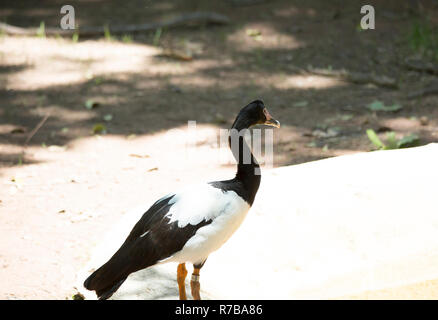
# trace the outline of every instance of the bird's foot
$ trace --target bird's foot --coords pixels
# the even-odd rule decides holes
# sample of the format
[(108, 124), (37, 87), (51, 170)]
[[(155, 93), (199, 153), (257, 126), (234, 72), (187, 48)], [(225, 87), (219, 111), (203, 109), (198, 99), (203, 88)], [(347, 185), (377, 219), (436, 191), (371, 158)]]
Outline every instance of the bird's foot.
[(184, 263), (180, 264), (179, 263), (177, 270), (177, 280), (179, 288), (179, 294), (180, 300), (187, 300), (185, 288), (185, 279), (187, 275), (187, 271)]
[(201, 300), (200, 293), (200, 283), (199, 278), (200, 278), (199, 274), (192, 274), (191, 280), (190, 285), (191, 283), (191, 292), (194, 300)]

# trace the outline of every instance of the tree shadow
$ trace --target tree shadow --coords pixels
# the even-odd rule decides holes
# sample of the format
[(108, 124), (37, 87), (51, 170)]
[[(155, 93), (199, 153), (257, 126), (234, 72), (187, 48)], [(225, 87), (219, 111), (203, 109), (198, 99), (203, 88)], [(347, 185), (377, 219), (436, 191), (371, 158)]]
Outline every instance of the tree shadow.
[[(176, 280), (176, 264), (175, 267), (175, 272), (171, 273), (164, 269), (162, 265), (157, 265), (137, 272), (130, 275), (126, 281), (113, 296), (112, 299), (121, 300), (170, 300), (179, 300), (179, 295), (178, 284)], [(186, 293), (189, 298), (191, 298), (190, 293), (190, 286), (187, 280), (186, 283)], [(210, 299), (211, 297), (206, 293), (201, 291), (201, 295), (203, 299)]]
[[(103, 7), (100, 1), (83, 1), (75, 5), (78, 22), (83, 25), (132, 24), (157, 20), (168, 15), (199, 10), (214, 11), (228, 15), (232, 21), (230, 25), (218, 27), (183, 28), (164, 30), (159, 43), (162, 47), (191, 41), (203, 43), (203, 52), (194, 56), (193, 61), (185, 62), (156, 55), (145, 59), (136, 71), (101, 72), (75, 83), (49, 85), (38, 89), (0, 89), (1, 100), (0, 113), (4, 124), (25, 129), (20, 135), (0, 130), (0, 144), (22, 146), (32, 130), (48, 112), (51, 116), (29, 142), (29, 146), (50, 145), (65, 145), (76, 139), (93, 135), (93, 127), (101, 122), (109, 133), (122, 136), (150, 134), (186, 125), (188, 120), (195, 120), (200, 124), (211, 124), (222, 127), (228, 127), (241, 106), (255, 99), (262, 98), (270, 106), (285, 128), (298, 133), (297, 144), (306, 145), (314, 139), (303, 135), (325, 124), (324, 120), (347, 113), (355, 116), (350, 122), (335, 121), (331, 126), (343, 126), (349, 137), (363, 136), (367, 126), (375, 126), (394, 115), (382, 113), (376, 121), (363, 106), (377, 99), (385, 101), (403, 101), (404, 108), (400, 114), (407, 116), (430, 109), (427, 105), (421, 109), (415, 106), (418, 101), (404, 100), (403, 90), (392, 90), (370, 85), (359, 85), (311, 75), (305, 72), (309, 65), (336, 70), (344, 68), (362, 72), (379, 72), (402, 80), (406, 72), (395, 63), (398, 59), (397, 35), (402, 35), (410, 25), (399, 18), (405, 16), (405, 8), (394, 1), (373, 1), (382, 13), (378, 29), (372, 32), (362, 32), (357, 29), (360, 1), (328, 3), (324, 1), (285, 1), (263, 2), (250, 6), (234, 6), (228, 1), (208, 2), (190, 0), (177, 2), (167, 1), (152, 2), (132, 1), (121, 7), (117, 1), (106, 1)], [(21, 26), (37, 26), (40, 21), (46, 21), (48, 26), (56, 26), (59, 22), (60, 2), (54, 2), (36, 5), (34, 0), (19, 1), (3, 1), (0, 19)], [(286, 142), (273, 149), (287, 154), (280, 164), (291, 164), (332, 156), (311, 149), (302, 151), (299, 156), (286, 150), (294, 149), (293, 143)], [(58, 63), (72, 64), (72, 69), (99, 63), (98, 59), (91, 57), (85, 59), (73, 58), (55, 53), (49, 58)], [(22, 64), (14, 66), (0, 66), (0, 73), (5, 85), (15, 75), (21, 74), (33, 65)], [(356, 143), (318, 139), (315, 144), (320, 148), (328, 144), (335, 149), (339, 143), (343, 149), (362, 150)], [(152, 49), (154, 32), (133, 36), (134, 45)], [(0, 163), (13, 165), (19, 161), (12, 161), (16, 154), (0, 153)], [(412, 74), (403, 89), (424, 75)], [(99, 107), (87, 109), (85, 105), (88, 100), (95, 100)], [(260, 30), (261, 39), (249, 34), (248, 29)], [(150, 67), (161, 67), (165, 71), (149, 72)], [(279, 131), (279, 140), (284, 142), (285, 138)], [(111, 121), (104, 120), (106, 115), (111, 115)], [(300, 102), (307, 107), (296, 107)], [(106, 63), (113, 63), (110, 57)], [(24, 164), (29, 163), (25, 157)]]
[(113, 297), (115, 299), (131, 299), (146, 299), (150, 300), (169, 299), (178, 299), (179, 294), (178, 291), (178, 285), (176, 281), (176, 273), (174, 277), (156, 267), (152, 267), (147, 269), (139, 271), (129, 276), (126, 282), (121, 287)]

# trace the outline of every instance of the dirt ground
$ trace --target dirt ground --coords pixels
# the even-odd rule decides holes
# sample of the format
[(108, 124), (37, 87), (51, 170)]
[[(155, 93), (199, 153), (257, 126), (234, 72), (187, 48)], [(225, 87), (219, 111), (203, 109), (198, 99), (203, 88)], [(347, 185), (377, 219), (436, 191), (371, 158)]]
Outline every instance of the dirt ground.
[[(436, 73), (427, 70), (419, 71), (406, 65), (407, 58), (436, 63), (422, 52), (412, 48), (410, 36), (416, 21), (438, 24), (438, 6), (436, 1), (369, 1), (376, 9), (376, 30), (360, 30), (360, 1), (261, 1), (256, 4), (242, 5), (241, 1), (215, 1), (191, 1), (108, 1), (81, 1), (75, 4), (76, 22), (81, 26), (140, 24), (194, 11), (213, 11), (227, 16), (231, 22), (226, 25), (200, 25), (123, 35), (113, 34), (96, 38), (22, 37), (0, 34), (0, 280), (0, 299), (66, 299), (72, 296), (75, 273), (87, 260), (92, 249), (112, 223), (137, 204), (154, 199), (186, 183), (225, 178), (233, 175), (233, 165), (219, 165), (213, 155), (218, 128), (229, 128), (238, 110), (252, 100), (262, 99), (283, 126), (274, 133), (274, 167), (283, 166), (374, 149), (365, 132), (371, 127), (384, 141), (387, 132), (394, 131), (397, 139), (415, 133), (423, 144), (438, 141), (438, 93), (415, 94), (437, 83)], [(43, 20), (47, 28), (59, 26), (61, 1), (4, 0), (0, 6), (0, 21), (23, 27), (38, 27)], [(184, 144), (169, 137), (169, 129), (185, 129), (189, 120), (197, 121), (197, 148), (188, 154)], [(368, 81), (356, 81), (334, 74), (344, 69), (351, 73), (394, 80), (397, 85), (388, 87)], [(403, 108), (395, 112), (373, 112), (365, 107), (377, 100), (388, 106), (398, 104)], [(413, 298), (423, 296), (412, 291), (395, 297)], [(436, 290), (436, 281), (430, 285)], [(385, 293), (379, 297), (391, 297)]]

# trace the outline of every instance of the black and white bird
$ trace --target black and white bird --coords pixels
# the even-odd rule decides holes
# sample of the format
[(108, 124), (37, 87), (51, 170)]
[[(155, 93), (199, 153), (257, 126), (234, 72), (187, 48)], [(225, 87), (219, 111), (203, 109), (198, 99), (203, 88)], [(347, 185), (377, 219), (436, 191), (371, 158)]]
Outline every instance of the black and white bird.
[(143, 215), (135, 225), (125, 241), (118, 250), (109, 260), (86, 279), (83, 286), (87, 289), (95, 291), (99, 299), (108, 299), (122, 284), (130, 274), (157, 264), (168, 262), (178, 262), (177, 273), (177, 278), (180, 299), (186, 299), (185, 280), (187, 273), (185, 266), (186, 261), (192, 263), (194, 268), (190, 284), (193, 298), (199, 301), (200, 295), (199, 273), (210, 253), (220, 248), (231, 236), (241, 224), (254, 201), (261, 180), (260, 167), (250, 150), (243, 137), (242, 131), (254, 125), (263, 124), (280, 128), (280, 123), (271, 117), (262, 101), (256, 100), (241, 109), (232, 126), (229, 137), (229, 144), (237, 163), (237, 175), (230, 180), (212, 182), (190, 187), (180, 192), (169, 194), (156, 201)]

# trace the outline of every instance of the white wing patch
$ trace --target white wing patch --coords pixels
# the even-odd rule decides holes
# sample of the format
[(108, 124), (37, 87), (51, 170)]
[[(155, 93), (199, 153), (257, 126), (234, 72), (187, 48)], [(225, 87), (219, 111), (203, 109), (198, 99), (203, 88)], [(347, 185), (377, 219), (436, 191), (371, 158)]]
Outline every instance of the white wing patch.
[(194, 225), (198, 224), (204, 220), (212, 220), (227, 211), (233, 211), (232, 205), (237, 205), (236, 201), (237, 194), (232, 191), (225, 192), (208, 184), (204, 184), (200, 185), (195, 185), (176, 193), (173, 199), (168, 203), (174, 203), (167, 214), (170, 219), (169, 223), (177, 221), (178, 227), (182, 228), (189, 224)]
[(173, 261), (184, 262), (201, 263), (208, 257), (210, 253), (220, 248), (231, 236), (237, 229), (243, 221), (250, 207), (248, 203), (245, 201), (233, 191), (227, 191), (225, 192), (208, 184), (189, 188), (175, 195), (175, 202), (167, 214), (170, 218), (170, 222), (177, 222), (179, 227), (183, 227), (189, 224), (197, 224), (204, 220), (212, 220), (212, 222), (198, 229), (196, 233), (189, 239), (181, 250), (170, 257), (159, 262), (161, 263)]

